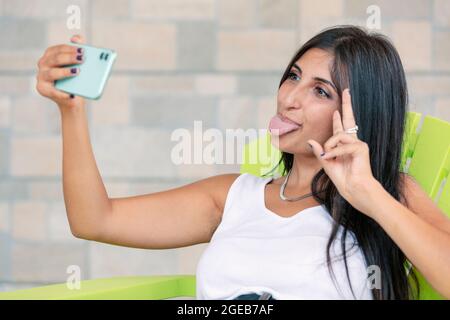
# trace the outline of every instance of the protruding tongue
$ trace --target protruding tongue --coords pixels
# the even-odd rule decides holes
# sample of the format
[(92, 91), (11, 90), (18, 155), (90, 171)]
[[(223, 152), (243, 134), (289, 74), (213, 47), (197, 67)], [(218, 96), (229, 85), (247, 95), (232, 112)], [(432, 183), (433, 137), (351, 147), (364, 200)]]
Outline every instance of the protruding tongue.
[(271, 118), (269, 125), (269, 130), (272, 135), (277, 135), (279, 136), (297, 129), (300, 127), (299, 125), (291, 122), (284, 121), (279, 115), (275, 115), (275, 116)]

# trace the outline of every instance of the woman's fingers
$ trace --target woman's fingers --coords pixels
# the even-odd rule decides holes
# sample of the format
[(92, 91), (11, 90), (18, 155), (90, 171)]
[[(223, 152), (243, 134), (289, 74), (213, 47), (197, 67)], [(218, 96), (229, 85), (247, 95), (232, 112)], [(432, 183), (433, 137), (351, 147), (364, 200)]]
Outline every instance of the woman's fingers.
[(347, 133), (342, 132), (338, 132), (338, 133), (334, 135), (325, 142), (324, 147), (324, 152), (328, 152), (342, 144), (356, 143), (354, 142), (358, 141), (357, 138), (353, 137), (354, 136)]
[(338, 146), (330, 151), (325, 153), (322, 157), (322, 159), (330, 159), (338, 156), (351, 155), (361, 150), (363, 150), (365, 143), (361, 142), (354, 142), (356, 143), (352, 143)]
[(56, 89), (55, 88), (52, 83), (48, 82), (40, 81), (39, 83), (38, 81), (36, 88), (39, 93), (44, 96), (52, 99), (53, 100), (61, 100), (70, 99), (70, 94), (60, 91)]
[[(356, 125), (353, 111), (351, 97), (350, 92), (348, 88), (347, 88), (343, 91), (342, 98), (342, 121), (344, 130), (346, 130), (355, 127)], [(357, 137), (357, 133), (350, 133), (355, 137)]]
[(64, 44), (60, 44), (62, 45), (57, 45), (49, 47), (46, 51), (45, 50), (44, 56), (51, 56), (62, 53), (71, 53), (75, 54), (77, 53), (81, 53), (82, 50), (77, 50), (79, 49), (83, 49), (72, 45)]
[[(48, 68), (70, 64), (82, 63), (83, 53), (83, 48), (73, 45), (63, 44), (61, 45), (56, 45), (48, 48), (38, 63), (38, 68)], [(72, 42), (80, 44), (84, 42), (83, 37), (79, 35), (76, 35), (71, 38)]]
[(65, 100), (70, 100), (72, 97), (72, 95), (68, 93), (55, 89), (55, 88), (53, 85), (50, 90), (51, 90), (51, 94), (55, 100), (60, 100), (58, 101)]
[(60, 53), (49, 57), (47, 61), (46, 62), (46, 67), (50, 68), (55, 67), (59, 67), (72, 64), (79, 64), (83, 62), (83, 55), (78, 53)]
[(79, 68), (74, 67), (70, 67), (68, 68), (57, 68), (45, 69), (40, 72), (40, 75), (43, 80), (47, 81), (52, 82), (59, 79), (75, 76), (79, 74)]
[(74, 64), (79, 64), (83, 62), (83, 54), (78, 52), (77, 50), (73, 50), (69, 53), (65, 52), (56, 52), (51, 55), (45, 55), (39, 60), (38, 65), (39, 69), (47, 69), (55, 67), (60, 67), (65, 65)]
[(339, 132), (344, 131), (343, 128), (342, 120), (340, 114), (338, 110), (335, 110), (333, 114), (333, 134), (337, 134)]
[(37, 63), (38, 67), (36, 89), (40, 94), (53, 100), (60, 106), (71, 106), (83, 104), (84, 103), (84, 99), (59, 90), (55, 88), (55, 80), (79, 75), (80, 69), (77, 65), (83, 63), (83, 48), (76, 45), (77, 43), (81, 44), (85, 42), (82, 36), (77, 35), (71, 38), (72, 44), (64, 44), (52, 46), (47, 49)]
[(71, 42), (83, 44), (85, 43), (85, 40), (83, 36), (78, 34), (73, 36), (72, 36), (70, 40)]

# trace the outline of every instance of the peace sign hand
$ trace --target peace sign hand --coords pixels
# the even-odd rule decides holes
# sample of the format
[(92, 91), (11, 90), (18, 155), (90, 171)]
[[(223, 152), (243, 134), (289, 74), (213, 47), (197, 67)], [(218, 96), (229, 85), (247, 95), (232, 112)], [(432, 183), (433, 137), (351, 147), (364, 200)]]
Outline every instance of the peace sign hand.
[(373, 176), (370, 164), (369, 149), (367, 143), (359, 140), (356, 133), (348, 133), (344, 131), (355, 127), (356, 125), (353, 113), (349, 89), (344, 89), (342, 96), (342, 107), (343, 117), (342, 121), (338, 109), (333, 113), (333, 136), (327, 140), (323, 147), (313, 139), (307, 141), (312, 146), (313, 152), (321, 164), (325, 172), (332, 181), (342, 196), (353, 206), (359, 210), (363, 208), (364, 195), (360, 190), (367, 190), (367, 187), (377, 180)]

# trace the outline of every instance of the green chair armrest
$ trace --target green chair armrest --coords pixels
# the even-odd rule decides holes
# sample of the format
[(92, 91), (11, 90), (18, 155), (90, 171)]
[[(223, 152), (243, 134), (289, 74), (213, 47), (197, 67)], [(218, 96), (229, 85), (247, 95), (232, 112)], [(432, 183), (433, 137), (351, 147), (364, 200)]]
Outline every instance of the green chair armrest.
[(168, 276), (142, 276), (120, 277), (107, 278), (81, 281), (80, 289), (69, 289), (66, 283), (45, 286), (0, 293), (0, 300), (77, 300), (75, 299), (90, 300), (116, 299), (125, 300), (157, 300), (178, 297), (195, 297), (196, 285), (195, 275), (170, 275)]

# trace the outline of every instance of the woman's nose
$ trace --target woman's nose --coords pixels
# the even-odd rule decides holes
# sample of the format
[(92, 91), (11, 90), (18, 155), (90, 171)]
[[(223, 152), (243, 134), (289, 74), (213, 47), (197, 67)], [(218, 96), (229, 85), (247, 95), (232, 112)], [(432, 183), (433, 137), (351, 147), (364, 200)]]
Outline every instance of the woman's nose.
[(285, 104), (287, 108), (293, 109), (293, 108), (297, 109), (301, 108), (302, 103), (305, 99), (305, 95), (303, 90), (300, 86), (296, 86), (296, 87), (289, 91), (290, 92), (286, 95), (286, 99)]

